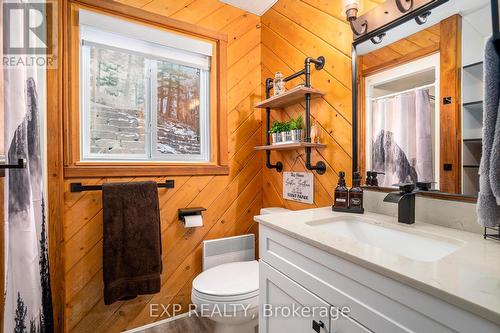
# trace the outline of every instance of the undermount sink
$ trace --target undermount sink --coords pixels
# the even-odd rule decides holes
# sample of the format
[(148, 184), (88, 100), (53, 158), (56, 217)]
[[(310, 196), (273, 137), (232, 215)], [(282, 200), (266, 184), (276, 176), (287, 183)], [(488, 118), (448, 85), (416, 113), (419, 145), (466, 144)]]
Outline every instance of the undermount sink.
[(458, 250), (463, 244), (459, 241), (438, 238), (437, 236), (431, 235), (411, 233), (398, 230), (374, 224), (377, 221), (356, 216), (341, 216), (337, 217), (313, 221), (306, 223), (310, 226), (332, 234), (376, 247), (410, 259), (428, 262), (436, 261)]

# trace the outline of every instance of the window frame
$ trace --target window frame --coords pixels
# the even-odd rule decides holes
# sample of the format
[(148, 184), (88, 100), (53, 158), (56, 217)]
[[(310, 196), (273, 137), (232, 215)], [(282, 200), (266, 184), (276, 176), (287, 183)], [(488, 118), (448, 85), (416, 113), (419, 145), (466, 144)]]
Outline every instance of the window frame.
[[(69, 178), (78, 177), (111, 177), (144, 176), (193, 175), (229, 175), (228, 159), (226, 91), (227, 35), (187, 23), (176, 20), (135, 8), (131, 12), (131, 7), (126, 5), (104, 1), (98, 3), (88, 0), (72, 0), (69, 9), (70, 13), (65, 31), (66, 36), (64, 48), (63, 71), (63, 79), (69, 84), (63, 87), (63, 94), (67, 96), (63, 113), (63, 118), (65, 129), (63, 140), (64, 176)], [(208, 135), (210, 144), (208, 161), (173, 161), (152, 159), (148, 160), (112, 160), (108, 159), (87, 161), (82, 159), (81, 145), (82, 135), (82, 128), (80, 104), (81, 99), (80, 90), (80, 38), (78, 14), (81, 9), (98, 13), (139, 24), (211, 43), (213, 52), (210, 60), (209, 89), (206, 93), (209, 103), (209, 131)]]

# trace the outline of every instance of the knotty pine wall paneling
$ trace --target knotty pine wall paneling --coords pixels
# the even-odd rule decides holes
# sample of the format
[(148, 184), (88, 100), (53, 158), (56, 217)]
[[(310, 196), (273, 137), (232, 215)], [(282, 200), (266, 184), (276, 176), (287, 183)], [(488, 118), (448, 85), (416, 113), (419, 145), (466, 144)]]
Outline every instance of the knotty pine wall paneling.
[[(327, 144), (327, 148), (312, 150), (312, 164), (322, 159), (327, 165), (327, 172), (323, 175), (314, 174), (314, 204), (310, 205), (284, 200), (282, 196), (282, 174), (263, 167), (263, 206), (282, 206), (292, 209), (303, 209), (333, 205), (332, 194), (338, 180), (338, 171), (345, 171), (350, 185), (352, 173), (352, 146), (351, 57), (352, 33), (342, 12), (342, 0), (279, 0), (271, 9), (262, 16), (262, 82), (264, 87), (266, 78), (273, 77), (275, 72), (280, 71), (287, 75), (302, 69), (307, 56), (317, 57), (321, 55), (326, 58), (326, 64), (323, 70), (319, 71), (312, 70), (311, 82), (312, 86), (325, 91), (326, 95), (320, 99), (314, 99), (311, 103), (311, 119), (320, 127), (322, 143)], [(284, 165), (284, 171), (305, 171), (305, 149), (293, 151), (272, 151), (271, 158), (273, 162), (282, 161)], [(284, 121), (305, 113), (305, 103), (288, 107), (282, 111), (272, 111), (272, 120)], [(362, 1), (361, 14), (384, 1)], [(286, 84), (288, 89), (300, 83), (302, 79), (296, 79)], [(263, 127), (262, 140), (265, 140), (265, 128)], [(266, 113), (262, 112), (263, 120)]]
[[(66, 332), (118, 332), (167, 318), (150, 316), (150, 304), (183, 304), (185, 312), (189, 303), (192, 279), (201, 272), (201, 241), (208, 239), (257, 232), (257, 226), (253, 221), (253, 216), (258, 214), (263, 202), (263, 187), (262, 157), (253, 150), (254, 146), (261, 144), (262, 136), (261, 112), (252, 107), (261, 97), (261, 38), (260, 17), (248, 13), (215, 0), (121, 0), (125, 4), (222, 32), (228, 35), (227, 73), (228, 149), (230, 172), (229, 176), (185, 176), (167, 177), (175, 180), (175, 189), (159, 189), (163, 248), (163, 268), (161, 293), (155, 295), (141, 296), (135, 299), (105, 306), (103, 302), (102, 257), (102, 209), (100, 192), (70, 193), (69, 182), (81, 182), (85, 184), (98, 184), (108, 181), (132, 181), (152, 178), (118, 178), (65, 179), (64, 190), (64, 271), (65, 299), (64, 320)], [(204, 227), (186, 230), (177, 220), (177, 208), (202, 205), (208, 209), (204, 214)], [(166, 178), (153, 178), (159, 182)]]

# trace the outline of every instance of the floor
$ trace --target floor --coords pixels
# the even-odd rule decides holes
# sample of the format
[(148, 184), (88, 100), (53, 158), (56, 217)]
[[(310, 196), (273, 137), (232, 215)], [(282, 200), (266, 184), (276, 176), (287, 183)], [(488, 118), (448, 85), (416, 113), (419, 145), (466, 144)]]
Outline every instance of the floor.
[(214, 323), (206, 318), (201, 318), (194, 315), (190, 317), (189, 316), (181, 318), (168, 322), (159, 325), (154, 327), (150, 328), (137, 332), (138, 333), (212, 333), (214, 328)]

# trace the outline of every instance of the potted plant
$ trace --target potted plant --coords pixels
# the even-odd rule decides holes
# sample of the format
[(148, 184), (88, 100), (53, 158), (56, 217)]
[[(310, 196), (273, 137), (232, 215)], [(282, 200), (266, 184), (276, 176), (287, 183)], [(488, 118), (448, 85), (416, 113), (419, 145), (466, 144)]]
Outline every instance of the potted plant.
[(295, 142), (300, 142), (302, 138), (302, 126), (303, 119), (301, 114), (296, 120), (292, 118), (289, 122), (290, 129), (291, 133), (291, 140)]
[(281, 123), (277, 121), (274, 121), (272, 124), (270, 131), (272, 138), (272, 142), (273, 144), (281, 142), (281, 137), (280, 133), (281, 129)]
[(287, 122), (283, 123), (281, 123), (280, 130), (281, 138), (281, 142), (286, 142), (291, 141), (290, 124)]

